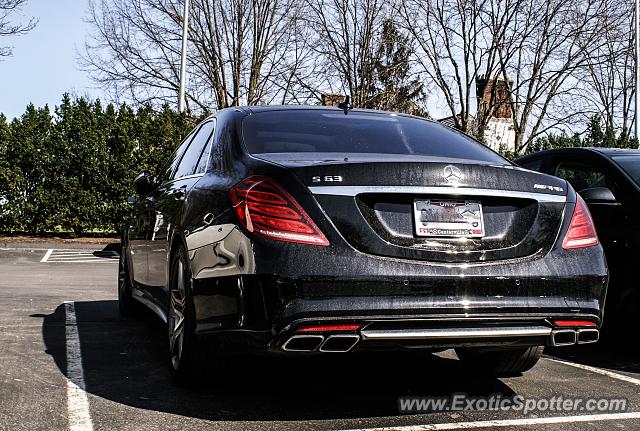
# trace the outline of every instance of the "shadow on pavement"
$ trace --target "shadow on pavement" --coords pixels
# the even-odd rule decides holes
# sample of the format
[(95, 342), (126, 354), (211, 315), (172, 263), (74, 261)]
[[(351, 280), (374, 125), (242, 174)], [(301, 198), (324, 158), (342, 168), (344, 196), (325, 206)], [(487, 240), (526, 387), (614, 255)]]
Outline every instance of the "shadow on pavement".
[[(398, 396), (448, 396), (454, 393), (462, 392), (475, 396), (502, 394), (504, 398), (517, 395), (498, 379), (475, 377), (466, 373), (456, 360), (425, 354), (405, 354), (399, 355), (373, 354), (365, 356), (344, 355), (289, 358), (248, 356), (237, 358), (231, 368), (225, 371), (226, 378), (217, 378), (216, 373), (198, 388), (178, 388), (171, 381), (166, 362), (165, 331), (162, 321), (149, 314), (135, 319), (123, 319), (119, 316), (116, 301), (75, 302), (75, 307), (81, 343), (87, 392), (103, 398), (134, 407), (211, 420), (300, 420), (394, 416), (398, 414), (397, 403)], [(65, 334), (65, 311), (62, 303), (53, 313), (44, 317), (43, 334), (46, 347), (62, 373), (66, 373)]]
[(585, 365), (617, 371), (632, 373), (640, 373), (640, 351), (637, 341), (629, 339), (623, 340), (620, 334), (611, 334), (594, 344), (579, 345), (568, 347), (548, 349), (544, 350), (546, 354), (557, 358)]

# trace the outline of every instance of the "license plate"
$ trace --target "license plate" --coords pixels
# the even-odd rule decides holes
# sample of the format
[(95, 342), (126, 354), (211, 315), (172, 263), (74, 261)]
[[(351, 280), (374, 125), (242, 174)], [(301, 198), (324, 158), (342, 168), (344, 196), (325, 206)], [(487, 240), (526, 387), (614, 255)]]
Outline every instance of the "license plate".
[(485, 235), (483, 220), (482, 206), (480, 202), (474, 201), (465, 201), (432, 199), (430, 200), (414, 200), (414, 217), (415, 229), (417, 236), (430, 237), (451, 237), (480, 238)]

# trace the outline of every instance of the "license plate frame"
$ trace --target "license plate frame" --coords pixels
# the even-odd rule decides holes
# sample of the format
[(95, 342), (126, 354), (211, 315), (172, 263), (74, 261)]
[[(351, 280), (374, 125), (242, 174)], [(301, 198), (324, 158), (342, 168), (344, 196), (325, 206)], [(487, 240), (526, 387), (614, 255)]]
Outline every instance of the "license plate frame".
[(419, 237), (479, 238), (485, 237), (485, 230), (482, 206), (481, 202), (474, 200), (431, 198), (433, 199), (415, 198), (413, 204), (414, 233)]

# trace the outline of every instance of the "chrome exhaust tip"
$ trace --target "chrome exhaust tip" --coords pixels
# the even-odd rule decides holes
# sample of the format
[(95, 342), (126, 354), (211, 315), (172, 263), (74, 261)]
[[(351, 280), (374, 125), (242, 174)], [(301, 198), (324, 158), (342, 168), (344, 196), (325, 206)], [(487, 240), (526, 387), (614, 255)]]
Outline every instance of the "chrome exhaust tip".
[(282, 350), (292, 352), (312, 352), (318, 349), (318, 347), (322, 344), (324, 340), (324, 336), (320, 335), (292, 335), (282, 346)]
[(576, 344), (577, 340), (577, 334), (575, 330), (571, 329), (565, 329), (561, 330), (553, 330), (551, 334), (551, 346), (567, 346)]
[(344, 353), (350, 351), (360, 340), (359, 335), (346, 334), (342, 335), (333, 335), (328, 337), (324, 343), (323, 342), (319, 349), (322, 352), (331, 352)]
[(594, 343), (599, 340), (599, 329), (577, 329), (577, 344), (583, 344)]

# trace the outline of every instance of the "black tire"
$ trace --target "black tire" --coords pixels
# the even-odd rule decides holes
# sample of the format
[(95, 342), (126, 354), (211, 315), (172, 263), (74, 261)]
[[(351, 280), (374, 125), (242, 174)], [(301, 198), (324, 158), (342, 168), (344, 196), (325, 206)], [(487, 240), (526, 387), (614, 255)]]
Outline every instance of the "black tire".
[(544, 350), (544, 346), (533, 346), (522, 348), (510, 348), (490, 350), (481, 349), (463, 348), (456, 349), (456, 353), (459, 359), (468, 367), (477, 372), (498, 377), (504, 377), (518, 375), (532, 368), (539, 360)]
[(178, 384), (192, 384), (201, 370), (199, 359), (202, 357), (202, 349), (198, 346), (195, 334), (195, 313), (192, 295), (192, 280), (186, 253), (180, 245), (173, 255), (171, 260), (169, 290), (169, 301), (167, 315), (169, 350), (169, 364), (174, 382)]
[(129, 317), (139, 314), (140, 310), (140, 304), (133, 298), (131, 280), (129, 276), (129, 270), (128, 266), (126, 249), (124, 246), (120, 253), (119, 261), (118, 282), (118, 303), (119, 311), (122, 316)]

